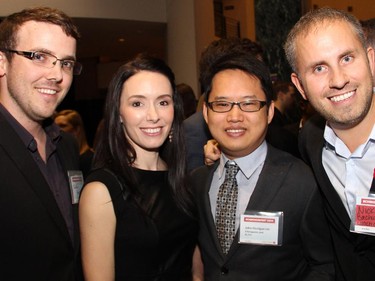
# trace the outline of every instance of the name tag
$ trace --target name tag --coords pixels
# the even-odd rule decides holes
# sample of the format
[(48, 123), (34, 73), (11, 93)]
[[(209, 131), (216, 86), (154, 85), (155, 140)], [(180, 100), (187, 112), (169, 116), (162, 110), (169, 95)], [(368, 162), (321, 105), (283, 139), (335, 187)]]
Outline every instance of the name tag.
[(351, 228), (349, 229), (353, 232), (365, 234), (370, 235), (375, 235), (375, 197), (356, 197), (356, 204), (354, 213), (352, 216)]
[(79, 200), (80, 194), (81, 191), (84, 183), (83, 175), (81, 171), (79, 170), (72, 170), (68, 171), (69, 184), (71, 193), (72, 203), (73, 204), (77, 204)]
[(254, 244), (265, 245), (280, 246), (282, 245), (283, 225), (283, 212), (271, 212), (251, 211), (247, 211), (245, 214), (241, 215), (240, 225), (239, 232), (239, 243)]

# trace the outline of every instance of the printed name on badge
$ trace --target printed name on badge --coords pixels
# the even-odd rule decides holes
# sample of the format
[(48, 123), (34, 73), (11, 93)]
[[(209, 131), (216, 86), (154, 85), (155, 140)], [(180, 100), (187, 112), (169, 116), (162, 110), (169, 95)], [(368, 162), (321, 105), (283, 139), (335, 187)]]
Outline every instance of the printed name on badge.
[(239, 243), (256, 244), (263, 245), (282, 246), (283, 222), (283, 212), (273, 212), (251, 211), (247, 211), (245, 214), (241, 215), (240, 228)]

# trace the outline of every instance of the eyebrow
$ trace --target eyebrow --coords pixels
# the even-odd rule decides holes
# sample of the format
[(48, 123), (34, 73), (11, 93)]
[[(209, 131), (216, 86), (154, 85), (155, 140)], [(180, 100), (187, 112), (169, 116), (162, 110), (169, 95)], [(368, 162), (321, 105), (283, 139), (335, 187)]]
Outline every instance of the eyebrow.
[(55, 56), (62, 60), (69, 60), (76, 61), (76, 57), (74, 56), (68, 56), (70, 55), (60, 58), (54, 53), (47, 49), (41, 48), (36, 48), (38, 49), (33, 49), (32, 52), (41, 52)]
[(308, 64), (306, 69), (308, 70), (313, 69), (317, 66), (322, 65), (328, 64), (324, 61), (322, 59), (321, 61), (310, 63), (312, 64)]
[[(231, 96), (218, 96), (213, 99), (217, 100), (226, 100), (231, 98)], [(255, 99), (258, 97), (255, 95), (247, 95), (245, 96), (239, 98), (241, 99)]]
[[(131, 96), (127, 99), (137, 98), (142, 99), (148, 98), (148, 96), (149, 95), (145, 94), (141, 95), (143, 94), (131, 95), (131, 92), (130, 94)], [(158, 96), (157, 99), (168, 97), (169, 98), (173, 98), (173, 95), (171, 94), (162, 94)]]
[[(339, 60), (346, 56), (351, 55), (353, 55), (359, 52), (355, 49), (348, 49), (350, 50), (346, 50), (339, 54), (338, 57)], [(311, 69), (319, 65), (324, 65), (328, 64), (325, 59), (320, 61), (314, 62), (308, 65), (307, 64), (307, 69)]]

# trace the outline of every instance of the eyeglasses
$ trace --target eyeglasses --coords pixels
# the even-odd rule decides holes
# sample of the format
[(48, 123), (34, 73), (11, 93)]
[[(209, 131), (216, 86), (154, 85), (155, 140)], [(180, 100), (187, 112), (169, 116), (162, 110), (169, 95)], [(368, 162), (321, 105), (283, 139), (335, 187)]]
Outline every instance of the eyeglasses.
[(241, 110), (245, 112), (256, 112), (258, 111), (268, 103), (265, 101), (254, 100), (251, 100), (247, 101), (237, 102), (219, 101), (207, 102), (209, 108), (213, 111), (219, 113), (223, 113), (231, 111), (234, 105), (238, 105)]
[(44, 67), (48, 68), (52, 68), (56, 65), (57, 61), (60, 61), (62, 70), (69, 74), (78, 75), (81, 73), (82, 69), (82, 64), (74, 60), (64, 59), (60, 59), (55, 56), (51, 54), (39, 51), (23, 51), (11, 50), (7, 49), (5, 51), (19, 55), (24, 57), (30, 60), (35, 64)]

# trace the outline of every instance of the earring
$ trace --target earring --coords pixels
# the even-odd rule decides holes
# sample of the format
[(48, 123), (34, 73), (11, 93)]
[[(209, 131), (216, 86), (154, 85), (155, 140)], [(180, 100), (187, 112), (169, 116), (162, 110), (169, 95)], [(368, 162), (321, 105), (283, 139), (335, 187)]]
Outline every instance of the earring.
[(171, 142), (172, 144), (173, 138), (173, 129), (171, 129), (169, 135), (168, 136), (170, 144)]

